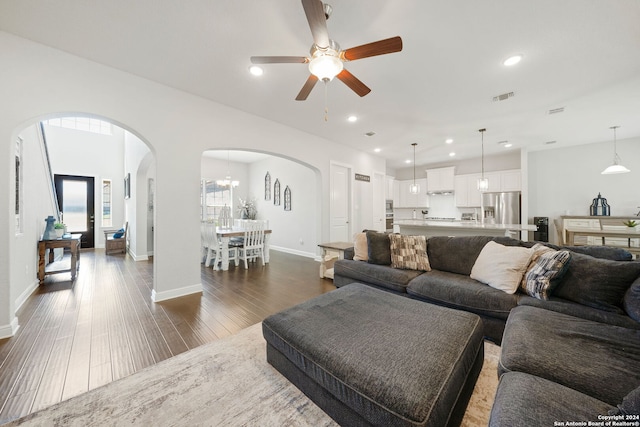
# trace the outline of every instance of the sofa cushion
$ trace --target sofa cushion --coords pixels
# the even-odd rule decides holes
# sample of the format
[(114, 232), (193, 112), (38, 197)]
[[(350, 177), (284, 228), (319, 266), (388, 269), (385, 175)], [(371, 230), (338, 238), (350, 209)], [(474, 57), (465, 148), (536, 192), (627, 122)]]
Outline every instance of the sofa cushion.
[(587, 255), (574, 253), (566, 273), (563, 279), (554, 292), (558, 297), (603, 310), (611, 311), (623, 314), (623, 299), (632, 282), (640, 276), (640, 262), (630, 261), (615, 261), (595, 258)]
[(640, 277), (638, 277), (627, 291), (624, 298), (623, 303), (624, 308), (629, 317), (633, 319), (638, 322), (640, 322)]
[(473, 266), (479, 254), (483, 248), (492, 238), (488, 236), (450, 237), (441, 236), (435, 236), (428, 239), (427, 253), (429, 258), (431, 268), (437, 270), (465, 275), (469, 276)]
[(474, 265), (470, 274), (471, 278), (487, 284), (492, 287), (503, 291), (507, 293), (512, 294), (516, 292), (524, 274), (534, 253), (533, 249), (513, 246), (506, 246), (490, 241), (485, 246), (480, 253)]
[(547, 300), (563, 275), (567, 270), (571, 257), (571, 253), (565, 250), (561, 251), (555, 251), (548, 248), (550, 250), (540, 254), (536, 259), (533, 266), (525, 273), (523, 280), (525, 291), (528, 295), (540, 299)]
[(356, 233), (354, 237), (354, 251), (353, 260), (360, 261), (368, 261), (368, 247), (366, 234), (364, 231), (360, 233)]
[(390, 265), (391, 263), (390, 241), (388, 233), (382, 233), (369, 230), (366, 234), (368, 250), (368, 263), (382, 265)]
[(426, 250), (427, 242), (425, 236), (413, 236), (397, 234), (390, 234), (391, 266), (394, 268), (427, 271), (431, 270)]
[(637, 387), (640, 381), (640, 331), (587, 320), (572, 316), (530, 306), (519, 306), (511, 311), (504, 333), (499, 368), (500, 373), (513, 371), (529, 373), (569, 387), (612, 405), (617, 405), (629, 392)]
[(371, 264), (359, 261), (347, 260), (337, 260), (334, 264), (334, 283), (338, 286), (355, 282), (362, 282), (398, 292), (402, 293), (406, 293), (406, 288), (411, 280), (423, 273), (423, 271), (395, 269), (387, 266)]
[[(640, 415), (640, 386), (628, 393), (623, 399), (622, 403), (618, 404), (616, 408), (609, 411), (609, 415)], [(638, 420), (638, 418), (629, 418), (631, 419)]]
[(574, 425), (582, 425), (581, 422), (601, 422), (599, 415), (607, 414), (609, 410), (613, 409), (611, 405), (562, 385), (529, 374), (517, 372), (510, 372), (501, 376), (491, 412), (489, 424), (490, 427), (520, 427), (564, 425), (565, 420), (580, 421)]
[(503, 319), (507, 319), (511, 309), (517, 306), (521, 294), (508, 294), (485, 285), (465, 275), (433, 270), (419, 276), (411, 281), (406, 291), (412, 297), (442, 305), (475, 313), (481, 315)]

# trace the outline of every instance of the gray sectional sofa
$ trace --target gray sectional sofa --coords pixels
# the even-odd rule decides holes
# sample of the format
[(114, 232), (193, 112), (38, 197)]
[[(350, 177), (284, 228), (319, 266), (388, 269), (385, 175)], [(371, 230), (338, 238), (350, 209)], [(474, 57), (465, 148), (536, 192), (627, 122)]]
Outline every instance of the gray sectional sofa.
[(490, 426), (519, 426), (552, 425), (556, 422), (601, 422), (625, 420), (640, 421), (627, 418), (640, 413), (640, 262), (631, 260), (632, 255), (623, 250), (599, 247), (570, 247), (571, 260), (548, 300), (535, 298), (520, 291), (510, 294), (478, 282), (470, 277), (473, 266), (484, 246), (491, 241), (507, 246), (531, 247), (533, 243), (511, 238), (471, 237), (432, 237), (427, 240), (427, 252), (431, 271), (404, 270), (385, 265), (386, 257), (371, 252), (386, 250), (375, 245), (369, 245), (370, 261), (353, 261), (353, 251), (346, 251), (344, 260), (337, 260), (334, 266), (334, 283), (338, 287), (357, 282), (422, 301), (478, 314), (483, 320), (485, 337), (501, 345), (500, 382), (491, 416)]

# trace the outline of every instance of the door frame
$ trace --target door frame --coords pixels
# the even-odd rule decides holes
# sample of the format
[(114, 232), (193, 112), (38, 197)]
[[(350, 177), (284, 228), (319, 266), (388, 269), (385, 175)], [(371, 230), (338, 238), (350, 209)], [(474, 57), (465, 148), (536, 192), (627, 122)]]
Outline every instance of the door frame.
[(95, 248), (95, 176), (68, 175), (64, 174), (54, 174), (54, 180), (56, 191), (56, 196), (58, 201), (58, 205), (61, 210), (63, 205), (62, 182), (66, 180), (71, 181), (80, 181), (87, 182), (87, 212), (88, 216), (87, 229), (87, 233), (82, 233), (81, 244), (82, 248)]

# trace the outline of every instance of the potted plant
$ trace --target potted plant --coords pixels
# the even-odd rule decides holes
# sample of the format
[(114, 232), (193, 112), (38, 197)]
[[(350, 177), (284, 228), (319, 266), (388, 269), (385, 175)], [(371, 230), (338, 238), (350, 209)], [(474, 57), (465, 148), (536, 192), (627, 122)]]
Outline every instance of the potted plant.
[(64, 224), (60, 222), (56, 222), (54, 225), (54, 227), (57, 238), (61, 238), (65, 232), (65, 226)]
[(629, 220), (622, 223), (625, 225), (631, 228), (636, 227), (639, 223), (634, 220)]

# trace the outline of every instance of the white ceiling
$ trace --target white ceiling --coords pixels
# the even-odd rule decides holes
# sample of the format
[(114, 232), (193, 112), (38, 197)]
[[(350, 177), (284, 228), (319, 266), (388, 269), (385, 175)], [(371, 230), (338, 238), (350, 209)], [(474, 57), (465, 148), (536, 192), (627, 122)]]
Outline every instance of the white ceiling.
[[(398, 35), (403, 39), (404, 51), (350, 62), (345, 67), (373, 90), (362, 99), (336, 79), (327, 86), (328, 123), (324, 121), (325, 90), (319, 83), (305, 102), (293, 100), (309, 75), (305, 64), (265, 64), (263, 77), (257, 78), (248, 73), (250, 55), (306, 55), (313, 41), (300, 0), (195, 0), (180, 2), (173, 0), (1, 0), (0, 5), (0, 29), (81, 56), (364, 151), (380, 148), (391, 169), (405, 166), (403, 160), (413, 157), (411, 143), (417, 141), (417, 164), (447, 161), (452, 150), (458, 159), (476, 157), (480, 154), (479, 128), (485, 128), (485, 154), (504, 151), (496, 142), (507, 140), (517, 149), (526, 146), (538, 149), (612, 140), (610, 126), (619, 125), (618, 140), (640, 135), (640, 1), (530, 0), (329, 0), (334, 12), (328, 22), (330, 37), (346, 48)], [(523, 61), (515, 67), (506, 68), (500, 63), (512, 53), (525, 54)], [(493, 96), (512, 91), (516, 96), (501, 102), (492, 102)], [(549, 115), (547, 110), (564, 106), (564, 113)], [(355, 124), (345, 121), (353, 113), (360, 118)], [(455, 139), (450, 147), (443, 143), (448, 137)]]

